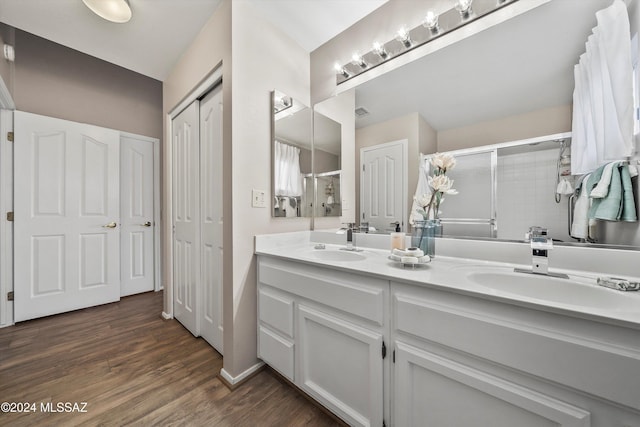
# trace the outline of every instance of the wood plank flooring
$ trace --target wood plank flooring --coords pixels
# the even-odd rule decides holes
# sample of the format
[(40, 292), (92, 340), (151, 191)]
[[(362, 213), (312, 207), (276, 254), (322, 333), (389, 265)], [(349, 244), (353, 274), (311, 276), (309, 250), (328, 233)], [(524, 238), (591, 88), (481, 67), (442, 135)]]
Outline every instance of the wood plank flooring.
[[(15, 326), (0, 329), (0, 402), (10, 402), (35, 404), (35, 413), (0, 413), (0, 425), (21, 426), (129, 425), (196, 426), (333, 426), (340, 425), (268, 370), (264, 370), (232, 392), (216, 377), (222, 365), (222, 357), (202, 339), (194, 337), (175, 320), (163, 320), (160, 316), (162, 305), (162, 292), (127, 297), (120, 302), (20, 323)], [(83, 410), (81, 402), (86, 402), (85, 412), (51, 412), (68, 401), (71, 409)]]

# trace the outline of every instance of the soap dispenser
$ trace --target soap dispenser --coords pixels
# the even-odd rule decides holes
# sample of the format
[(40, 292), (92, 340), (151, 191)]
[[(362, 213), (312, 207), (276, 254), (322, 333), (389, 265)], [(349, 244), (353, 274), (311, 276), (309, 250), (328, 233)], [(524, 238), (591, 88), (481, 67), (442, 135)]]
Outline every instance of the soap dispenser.
[(401, 231), (400, 224), (399, 222), (391, 223), (391, 225), (395, 225), (395, 232), (390, 233), (391, 251), (396, 249), (405, 250), (405, 233)]

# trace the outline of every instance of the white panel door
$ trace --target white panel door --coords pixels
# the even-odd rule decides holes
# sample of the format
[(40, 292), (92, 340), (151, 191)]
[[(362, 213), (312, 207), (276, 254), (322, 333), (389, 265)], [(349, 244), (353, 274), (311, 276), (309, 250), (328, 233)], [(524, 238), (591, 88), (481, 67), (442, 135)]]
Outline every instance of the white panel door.
[(200, 271), (200, 247), (199, 164), (199, 102), (195, 101), (172, 120), (173, 166), (173, 223), (174, 227), (173, 254), (174, 316), (179, 321), (195, 336), (200, 336), (198, 315)]
[(154, 185), (153, 174), (154, 144), (152, 140), (123, 135), (120, 139), (121, 161), (120, 175), (121, 211), (121, 296), (125, 296), (154, 290)]
[(200, 216), (202, 290), (200, 312), (200, 332), (203, 338), (222, 354), (223, 348), (222, 299), (222, 280), (223, 264), (222, 228), (223, 222), (222, 211), (222, 87), (220, 84), (200, 101)]
[(119, 188), (119, 131), (16, 111), (15, 116), (15, 181), (14, 201), (15, 223), (14, 264), (15, 318), (16, 322), (119, 300), (120, 292)]
[(379, 230), (394, 230), (390, 223), (399, 222), (403, 230), (406, 221), (405, 217), (406, 185), (406, 152), (405, 147), (406, 141), (395, 142), (362, 149), (361, 154), (361, 212), (360, 219)]

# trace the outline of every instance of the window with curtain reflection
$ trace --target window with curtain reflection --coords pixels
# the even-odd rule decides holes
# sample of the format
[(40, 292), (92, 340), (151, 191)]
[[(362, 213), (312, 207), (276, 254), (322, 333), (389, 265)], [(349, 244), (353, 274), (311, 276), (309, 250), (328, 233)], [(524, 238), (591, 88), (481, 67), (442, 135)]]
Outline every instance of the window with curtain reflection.
[(302, 195), (302, 181), (300, 169), (300, 149), (291, 145), (275, 141), (274, 165), (275, 187), (275, 196), (282, 196), (293, 197)]

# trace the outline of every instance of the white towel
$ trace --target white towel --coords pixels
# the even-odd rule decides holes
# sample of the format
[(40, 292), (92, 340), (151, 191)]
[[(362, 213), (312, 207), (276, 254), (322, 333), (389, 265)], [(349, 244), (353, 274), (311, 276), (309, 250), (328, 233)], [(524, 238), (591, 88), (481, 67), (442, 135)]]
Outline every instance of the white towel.
[(605, 198), (608, 193), (612, 175), (613, 167), (616, 166), (620, 162), (611, 162), (606, 165), (603, 171), (601, 178), (596, 186), (589, 195), (590, 198)]
[(571, 228), (571, 236), (580, 239), (587, 239), (589, 236), (589, 228), (588, 211), (591, 203), (588, 193), (587, 186), (587, 182), (591, 174), (587, 174), (582, 180), (579, 196), (574, 208), (574, 213), (573, 222)]
[(423, 207), (418, 205), (416, 202), (416, 198), (420, 198), (424, 195), (430, 195), (431, 191), (428, 182), (428, 172), (426, 164), (425, 156), (421, 153), (419, 157), (419, 162), (418, 183), (414, 194), (415, 194), (412, 205), (411, 212), (409, 216), (409, 221), (412, 226), (416, 220), (423, 220), (424, 218), (421, 214), (417, 213), (417, 209)]
[(574, 193), (574, 190), (570, 182), (565, 178), (563, 178), (558, 184), (556, 191), (557, 194), (564, 195), (570, 195)]

